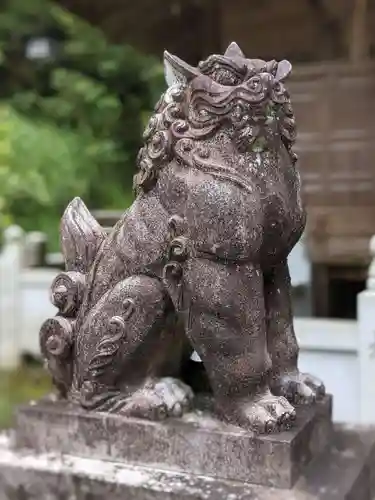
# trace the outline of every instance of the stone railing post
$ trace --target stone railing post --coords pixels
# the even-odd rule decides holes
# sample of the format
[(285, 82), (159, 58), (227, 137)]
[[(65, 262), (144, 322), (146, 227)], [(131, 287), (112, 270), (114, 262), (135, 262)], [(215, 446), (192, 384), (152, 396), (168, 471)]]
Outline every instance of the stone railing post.
[(359, 379), (360, 423), (365, 424), (375, 424), (375, 235), (370, 240), (370, 252), (372, 261), (369, 268), (367, 281), (365, 290), (358, 294), (357, 301), (357, 313), (359, 337), (358, 342), (359, 368)]
[(21, 303), (21, 297), (20, 282), (22, 267), (24, 247), (24, 234), (22, 229), (17, 226), (11, 226), (4, 231), (4, 244), (3, 249), (0, 255), (0, 368), (12, 368), (18, 365), (19, 358), (18, 342), (20, 333)]
[(47, 245), (47, 236), (44, 232), (34, 231), (26, 234), (25, 239), (24, 266), (24, 267), (28, 268), (32, 268), (41, 267), (45, 266), (46, 261)]

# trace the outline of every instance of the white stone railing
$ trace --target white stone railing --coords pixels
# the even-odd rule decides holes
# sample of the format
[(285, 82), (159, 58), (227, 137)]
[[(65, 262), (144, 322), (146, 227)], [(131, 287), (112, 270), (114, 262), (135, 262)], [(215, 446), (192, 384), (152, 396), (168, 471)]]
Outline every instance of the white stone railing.
[[(295, 327), (300, 346), (300, 370), (314, 373), (324, 380), (328, 391), (334, 395), (334, 420), (355, 423), (375, 423), (375, 240), (375, 236), (371, 242), (371, 250), (374, 260), (370, 267), (367, 289), (358, 295), (358, 321), (305, 318), (295, 318)], [(5, 232), (4, 245), (0, 257), (0, 368), (11, 368), (16, 366), (22, 352), (26, 351), (35, 355), (39, 354), (38, 332), (41, 324), (45, 318), (56, 313), (55, 308), (49, 303), (49, 287), (58, 270), (25, 268), (25, 249), (28, 237), (18, 227), (11, 227)]]
[(375, 319), (375, 235), (371, 239), (369, 247), (371, 258), (371, 263), (369, 267), (366, 289), (359, 294), (357, 298), (357, 305), (359, 357), (360, 361), (359, 366), (360, 407), (359, 411), (362, 423), (374, 423), (375, 419)]
[[(12, 368), (17, 366), (22, 352), (28, 352), (34, 354), (39, 353), (39, 329), (44, 319), (56, 313), (56, 309), (49, 303), (49, 287), (58, 270), (49, 269), (30, 269), (25, 267), (26, 256), (25, 250), (28, 245), (28, 238), (18, 226), (12, 226), (5, 231), (2, 251), (0, 255), (0, 368)], [(35, 233), (30, 233), (32, 239)]]
[(14, 226), (7, 229), (4, 234), (4, 244), (0, 259), (0, 361), (1, 367), (13, 366), (18, 357), (18, 337), (20, 329), (19, 298), (20, 282), (20, 269), (22, 264), (23, 232), (19, 227)]

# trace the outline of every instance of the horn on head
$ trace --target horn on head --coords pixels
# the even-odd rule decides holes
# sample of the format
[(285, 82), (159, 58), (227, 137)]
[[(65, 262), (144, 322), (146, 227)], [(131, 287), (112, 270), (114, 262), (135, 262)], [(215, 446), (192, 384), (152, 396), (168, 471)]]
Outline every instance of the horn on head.
[(186, 84), (194, 78), (200, 75), (199, 70), (195, 68), (176, 56), (164, 50), (164, 71), (166, 82), (169, 87), (176, 84)]
[(245, 57), (242, 51), (236, 42), (231, 42), (228, 46), (224, 54), (225, 57), (232, 58), (236, 58), (234, 57), (241, 58), (245, 58)]

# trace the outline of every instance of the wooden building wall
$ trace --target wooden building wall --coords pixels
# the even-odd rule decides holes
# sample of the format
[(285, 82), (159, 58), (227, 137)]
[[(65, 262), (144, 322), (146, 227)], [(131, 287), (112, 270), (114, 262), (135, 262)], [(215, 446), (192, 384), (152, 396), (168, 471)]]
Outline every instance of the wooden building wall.
[(307, 240), (310, 256), (313, 262), (325, 262), (333, 265), (344, 264), (354, 265), (366, 262), (369, 258), (368, 248), (369, 240), (375, 231), (375, 119), (375, 64), (322, 63), (304, 67), (297, 67), (289, 84), (298, 125), (298, 138), (296, 148), (300, 158), (299, 162), (303, 183), (304, 198), (309, 209)]
[(99, 0), (58, 0), (61, 5), (98, 26), (104, 31), (110, 40), (120, 43), (128, 43), (145, 52), (161, 57), (163, 51), (167, 49), (192, 63), (197, 63), (204, 53), (215, 51), (220, 44), (216, 37), (217, 24), (216, 22), (217, 0), (167, 0), (163, 1), (149, 0), (128, 1), (124, 0), (107, 0), (103, 2)]
[(112, 41), (132, 44), (140, 49), (160, 56), (165, 48), (194, 64), (209, 53), (223, 50), (228, 43), (235, 39), (249, 56), (258, 56), (278, 58), (289, 58), (295, 62), (323, 61), (341, 59), (347, 59), (351, 44), (353, 15), (359, 3), (366, 2), (366, 20), (371, 50), (375, 54), (375, 0), (369, 0), (162, 0), (139, 0), (135, 2), (128, 0), (58, 0), (62, 5), (93, 23), (101, 27)]
[(353, 22), (356, 15), (360, 17), (364, 11), (366, 30), (359, 28), (359, 36), (364, 36), (364, 31), (367, 31), (369, 52), (375, 55), (375, 0), (266, 0), (262, 1), (234, 0), (230, 2), (221, 0), (221, 22), (222, 42), (224, 46), (234, 38), (247, 54), (276, 58), (289, 58), (295, 62), (327, 61), (340, 59), (347, 60), (350, 55), (353, 36)]

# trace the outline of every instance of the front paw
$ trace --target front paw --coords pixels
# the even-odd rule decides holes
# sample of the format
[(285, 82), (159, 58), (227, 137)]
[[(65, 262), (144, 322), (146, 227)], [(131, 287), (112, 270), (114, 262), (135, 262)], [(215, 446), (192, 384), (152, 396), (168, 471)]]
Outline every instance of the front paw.
[(180, 417), (191, 409), (193, 403), (194, 395), (191, 388), (178, 379), (169, 377), (159, 379), (150, 381), (142, 388), (131, 396), (128, 400), (125, 406), (121, 407), (121, 414), (128, 416), (153, 420), (162, 420), (168, 417)]
[(293, 371), (282, 374), (275, 377), (272, 383), (272, 391), (274, 394), (283, 396), (289, 401), (294, 404), (310, 404), (321, 398), (325, 395), (325, 387), (322, 381), (311, 375), (297, 371)]
[(217, 402), (217, 411), (223, 420), (230, 424), (238, 425), (243, 428), (259, 434), (272, 433), (288, 429), (292, 426), (296, 416), (295, 410), (285, 398), (273, 395), (268, 389), (265, 392), (254, 398), (246, 398), (239, 400), (232, 400)]
[(153, 389), (158, 396), (162, 400), (166, 407), (168, 416), (173, 417), (180, 417), (191, 409), (193, 405), (194, 394), (191, 388), (179, 379), (168, 377), (163, 377), (154, 384)]

